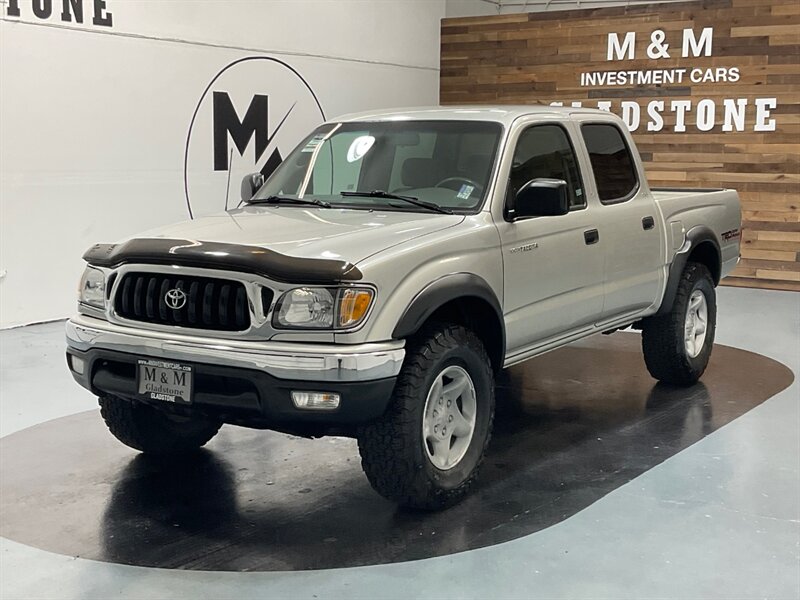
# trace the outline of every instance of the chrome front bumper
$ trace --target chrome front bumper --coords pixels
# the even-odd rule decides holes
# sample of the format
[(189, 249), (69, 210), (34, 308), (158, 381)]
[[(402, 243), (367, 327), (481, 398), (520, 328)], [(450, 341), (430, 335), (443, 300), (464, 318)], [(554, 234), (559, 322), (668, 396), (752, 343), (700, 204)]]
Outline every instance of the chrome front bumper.
[(141, 356), (260, 370), (280, 379), (337, 382), (363, 382), (398, 376), (405, 354), (403, 340), (353, 345), (311, 344), (280, 342), (232, 341), (119, 326), (100, 319), (79, 315), (66, 322), (66, 341), (70, 348), (82, 352), (96, 348), (127, 353)]

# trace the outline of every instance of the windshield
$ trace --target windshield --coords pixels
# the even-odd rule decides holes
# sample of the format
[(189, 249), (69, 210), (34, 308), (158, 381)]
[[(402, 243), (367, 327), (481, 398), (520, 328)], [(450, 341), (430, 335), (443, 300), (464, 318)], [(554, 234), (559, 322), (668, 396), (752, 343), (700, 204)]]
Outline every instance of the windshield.
[[(392, 194), (408, 196), (454, 212), (471, 212), (481, 205), (490, 179), (497, 147), (502, 130), (498, 123), (474, 121), (392, 121), (388, 122), (356, 122), (327, 124), (318, 128), (287, 157), (253, 198), (254, 202), (272, 197), (287, 197), (321, 201), (337, 207), (415, 211), (424, 212), (426, 208), (388, 196)], [(351, 192), (369, 193), (377, 190), (387, 193), (383, 195), (360, 196)]]

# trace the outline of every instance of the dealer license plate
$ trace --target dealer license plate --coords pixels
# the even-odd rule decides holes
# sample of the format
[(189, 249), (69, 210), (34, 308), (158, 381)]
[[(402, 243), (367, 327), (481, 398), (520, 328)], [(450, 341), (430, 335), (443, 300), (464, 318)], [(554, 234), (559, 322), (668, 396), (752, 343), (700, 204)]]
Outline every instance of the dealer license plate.
[(138, 393), (149, 399), (182, 404), (192, 403), (192, 366), (158, 360), (138, 359)]

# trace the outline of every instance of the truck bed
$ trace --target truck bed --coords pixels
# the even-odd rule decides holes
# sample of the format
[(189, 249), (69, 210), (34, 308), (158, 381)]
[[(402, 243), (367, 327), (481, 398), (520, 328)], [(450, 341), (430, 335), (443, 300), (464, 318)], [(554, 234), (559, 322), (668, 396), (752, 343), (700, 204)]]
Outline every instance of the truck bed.
[[(721, 273), (723, 277), (733, 270), (738, 262), (741, 231), (740, 203), (737, 192), (733, 189), (707, 188), (656, 187), (650, 189), (661, 211), (668, 233), (675, 238), (697, 227), (706, 227), (711, 229), (715, 234), (719, 243), (722, 263)], [(678, 249), (681, 244), (681, 239), (672, 239), (673, 248)]]
[(652, 187), (651, 191), (657, 200), (664, 200), (683, 196), (687, 194), (702, 194), (725, 191), (725, 188), (697, 188), (665, 187)]

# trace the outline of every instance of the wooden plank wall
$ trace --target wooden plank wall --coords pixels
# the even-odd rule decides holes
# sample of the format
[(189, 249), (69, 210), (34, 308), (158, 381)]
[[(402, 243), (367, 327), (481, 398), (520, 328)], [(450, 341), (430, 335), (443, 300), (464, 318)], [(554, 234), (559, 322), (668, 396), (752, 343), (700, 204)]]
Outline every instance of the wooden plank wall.
[[(641, 106), (641, 126), (633, 133), (653, 186), (696, 187), (734, 187), (741, 193), (743, 214), (742, 262), (726, 284), (800, 291), (800, 51), (800, 0), (708, 0), (697, 2), (447, 19), (442, 20), (440, 99), (442, 104), (540, 104), (580, 102), (595, 109), (598, 101), (611, 100), (611, 110), (619, 115), (622, 100), (636, 100)], [(664, 69), (682, 67), (739, 67), (740, 82), (690, 83), (655, 86), (580, 86), (580, 73), (592, 71)], [(665, 126), (660, 132), (647, 132), (647, 103), (652, 100), (664, 100), (667, 106), (675, 99), (690, 99), (695, 103), (687, 115), (686, 132), (674, 133), (675, 113), (663, 111)], [(712, 56), (681, 58), (683, 29), (692, 28), (698, 37), (704, 27), (714, 27)], [(724, 98), (748, 100), (744, 131), (723, 132), (721, 111)], [(617, 32), (622, 40), (627, 31), (637, 32), (634, 60), (607, 61), (608, 33)], [(753, 103), (756, 98), (777, 98), (777, 108), (769, 115), (776, 120), (776, 131), (754, 131), (756, 116)], [(711, 131), (699, 131), (695, 125), (695, 104), (705, 97), (717, 103), (717, 123)], [(672, 57), (653, 60), (645, 54), (654, 30), (664, 30)]]

